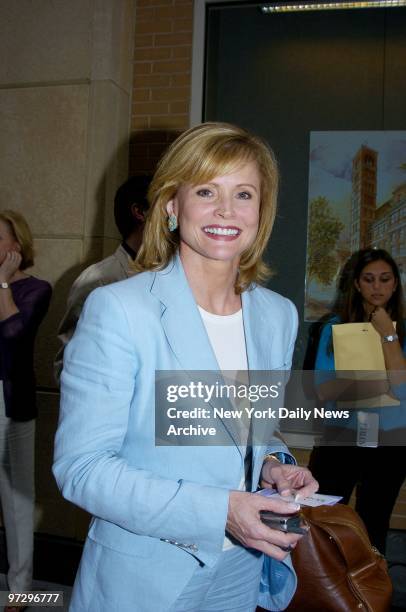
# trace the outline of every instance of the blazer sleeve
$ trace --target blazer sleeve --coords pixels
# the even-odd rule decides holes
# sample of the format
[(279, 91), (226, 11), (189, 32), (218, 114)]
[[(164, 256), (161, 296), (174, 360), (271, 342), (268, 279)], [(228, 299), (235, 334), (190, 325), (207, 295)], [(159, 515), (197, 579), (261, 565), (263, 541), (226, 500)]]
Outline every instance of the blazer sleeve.
[(98, 287), (103, 286), (103, 282), (101, 278), (96, 275), (93, 278), (86, 269), (75, 281), (72, 286), (69, 293), (67, 303), (67, 307), (59, 326), (57, 336), (61, 344), (55, 357), (54, 364), (54, 376), (58, 386), (60, 383), (60, 378), (63, 366), (63, 362), (65, 347), (71, 339), (75, 331), (82, 310), (85, 302), (90, 293)]
[(75, 334), (65, 351), (64, 367), (61, 379), (61, 404), (59, 424), (55, 442), (54, 473), (59, 487), (66, 498), (95, 516), (136, 534), (189, 543), (201, 561), (210, 565), (215, 562), (222, 548), (228, 505), (229, 490), (183, 480), (164, 479), (147, 470), (130, 465), (120, 452), (126, 435), (130, 408), (140, 367), (140, 359), (135, 348), (133, 332), (122, 304), (114, 292), (107, 286), (93, 292), (87, 300)]
[(297, 310), (295, 306), (291, 301), (286, 299), (288, 306), (288, 319), (285, 324), (289, 339), (287, 345), (285, 355), (283, 360), (284, 364), (283, 369), (290, 370), (292, 366), (292, 362), (295, 345), (298, 329), (298, 315)]
[(19, 311), (0, 322), (0, 336), (3, 341), (9, 343), (17, 342), (25, 336), (31, 335), (36, 333), (39, 326), (47, 313), (52, 295), (52, 287), (48, 282), (36, 279), (33, 279), (34, 283), (26, 294), (15, 303)]

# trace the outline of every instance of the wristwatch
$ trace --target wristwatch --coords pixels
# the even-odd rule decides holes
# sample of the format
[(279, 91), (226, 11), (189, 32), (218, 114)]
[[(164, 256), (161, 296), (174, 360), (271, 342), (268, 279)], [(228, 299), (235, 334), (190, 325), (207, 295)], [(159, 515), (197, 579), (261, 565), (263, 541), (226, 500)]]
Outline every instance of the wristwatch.
[(273, 453), (269, 453), (264, 456), (263, 462), (265, 462), (269, 460), (274, 460), (282, 464), (290, 464), (295, 466), (296, 462), (293, 456), (287, 453), (283, 452), (275, 452)]
[(1, 282), (0, 284), (0, 288), (4, 289), (8, 289), (9, 288), (9, 284), (6, 282)]
[(382, 337), (382, 343), (386, 343), (393, 342), (397, 341), (399, 338), (397, 334), (395, 333), (396, 334), (387, 335)]

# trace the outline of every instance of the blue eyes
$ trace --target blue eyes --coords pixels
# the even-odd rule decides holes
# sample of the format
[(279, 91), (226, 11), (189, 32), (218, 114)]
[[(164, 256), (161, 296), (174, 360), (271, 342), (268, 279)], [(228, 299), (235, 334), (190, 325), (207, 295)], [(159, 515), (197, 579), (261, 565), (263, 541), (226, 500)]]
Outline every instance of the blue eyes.
[[(215, 196), (215, 193), (213, 192), (209, 189), (203, 188), (204, 189), (200, 189), (196, 192), (198, 196), (205, 198), (209, 198)], [(237, 193), (236, 195), (237, 199), (248, 200), (252, 198), (252, 194), (246, 191), (242, 191)]]

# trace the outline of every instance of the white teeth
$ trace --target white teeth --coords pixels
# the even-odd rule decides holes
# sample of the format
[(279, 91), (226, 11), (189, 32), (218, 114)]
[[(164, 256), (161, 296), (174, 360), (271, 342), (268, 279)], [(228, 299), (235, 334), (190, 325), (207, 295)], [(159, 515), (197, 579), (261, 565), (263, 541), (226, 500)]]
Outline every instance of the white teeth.
[(217, 235), (235, 235), (239, 234), (237, 229), (225, 228), (221, 228), (207, 227), (209, 228), (204, 228), (204, 232)]

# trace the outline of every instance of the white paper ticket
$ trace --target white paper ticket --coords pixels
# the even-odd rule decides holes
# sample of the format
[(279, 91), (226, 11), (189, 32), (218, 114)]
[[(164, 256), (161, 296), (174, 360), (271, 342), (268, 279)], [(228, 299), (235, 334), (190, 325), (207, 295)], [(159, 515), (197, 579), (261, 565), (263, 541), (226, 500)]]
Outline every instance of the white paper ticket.
[(267, 488), (257, 491), (257, 493), (266, 497), (270, 497), (287, 502), (294, 502), (298, 503), (303, 506), (308, 506), (315, 507), (323, 505), (334, 505), (342, 499), (342, 496), (337, 496), (327, 495), (316, 493), (306, 497), (302, 497), (297, 495), (292, 495), (282, 496), (278, 494), (276, 490)]

